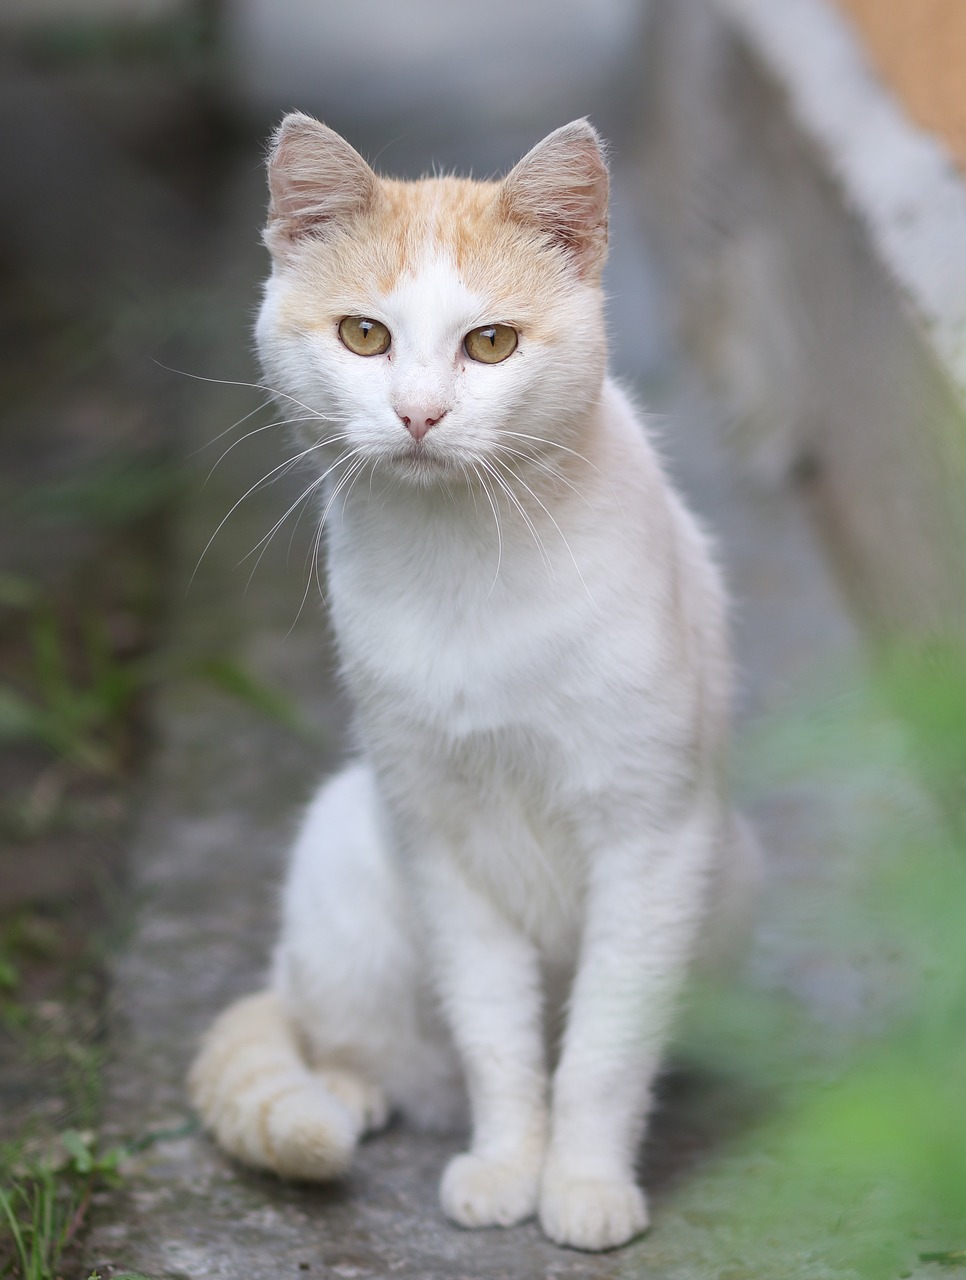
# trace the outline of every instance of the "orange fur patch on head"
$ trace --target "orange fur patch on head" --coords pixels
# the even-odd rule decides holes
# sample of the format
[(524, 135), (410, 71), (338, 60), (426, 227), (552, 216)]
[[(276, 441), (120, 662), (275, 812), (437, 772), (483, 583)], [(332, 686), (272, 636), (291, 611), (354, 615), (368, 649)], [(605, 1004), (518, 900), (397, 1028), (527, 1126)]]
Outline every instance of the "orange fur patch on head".
[(403, 276), (415, 273), (428, 257), (439, 254), (452, 261), (467, 290), (486, 300), (489, 320), (511, 324), (535, 340), (548, 339), (553, 325), (547, 323), (561, 292), (578, 286), (577, 274), (566, 250), (536, 229), (507, 216), (500, 199), (502, 184), (455, 177), (441, 177), (410, 181), (379, 178), (372, 205), (320, 239), (305, 239), (293, 264), (304, 285), (288, 298), (285, 318), (298, 327), (312, 329), (332, 324), (346, 314), (378, 312), (380, 299), (391, 293)]

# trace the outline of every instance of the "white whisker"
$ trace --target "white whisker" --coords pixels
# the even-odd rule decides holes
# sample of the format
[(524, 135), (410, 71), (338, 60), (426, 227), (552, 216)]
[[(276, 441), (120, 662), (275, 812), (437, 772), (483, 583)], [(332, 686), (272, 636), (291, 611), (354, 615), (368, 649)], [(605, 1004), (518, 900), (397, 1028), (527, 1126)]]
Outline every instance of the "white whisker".
[[(217, 468), (232, 450), (255, 435), (267, 430), (300, 422), (320, 420), (320, 415), (312, 415), (293, 418), (279, 419), (250, 430), (229, 445), (214, 463), (207, 474), (201, 488), (206, 486)], [(324, 443), (332, 443), (335, 438), (327, 437)]]
[(242, 559), (239, 564), (243, 563), (262, 548), (249, 577), (249, 585), (259, 564), (275, 535), (292, 512), (304, 502), (325, 480), (334, 469), (353, 454), (353, 450), (349, 449), (344, 451), (321, 475), (314, 479), (296, 500), (292, 503), (267, 534), (262, 537), (255, 545)]
[[(596, 603), (584, 579), (578, 562), (569, 542), (554, 516), (537, 495), (519, 476), (514, 476), (516, 480), (537, 503), (548, 517), (561, 539), (567, 552), (570, 557), (582, 586), (592, 604), (597, 607)], [(494, 458), (494, 462), (497, 466), (501, 465), (499, 458)], [(521, 513), (523, 509), (521, 504)]]
[(324, 477), (319, 477), (306, 488), (295, 502), (291, 504), (282, 517), (275, 524), (272, 528), (239, 562), (239, 566), (261, 548), (250, 573), (246, 586), (246, 590), (250, 586), (255, 573), (275, 535), (288, 517), (297, 507), (302, 505), (317, 489), (323, 483)]
[(500, 434), (510, 437), (529, 441), (565, 452), (576, 458), (600, 474), (600, 469), (581, 453), (552, 439), (548, 438), (506, 429), (502, 429)]
[(155, 359), (153, 362), (161, 368), (169, 372), (208, 384), (251, 389), (265, 392), (274, 397), (286, 399), (301, 408), (307, 413), (319, 416), (318, 411), (307, 405), (288, 393), (263, 383), (259, 383), (237, 380), (216, 378), (193, 373), (168, 366)]
[(569, 489), (585, 503), (593, 511), (593, 505), (582, 491), (569, 481), (562, 471), (547, 460), (543, 458), (512, 449), (505, 444), (499, 443), (494, 446), (494, 452), (498, 454), (516, 458), (536, 467)]
[(320, 442), (304, 450), (293, 458), (283, 461), (253, 484), (231, 507), (219, 523), (206, 544), (193, 570), (186, 589), (189, 590), (207, 553), (223, 526), (239, 506), (253, 493), (284, 474), (305, 457), (323, 447), (325, 442)]
[(213, 445), (224, 436), (237, 428), (261, 411), (270, 407), (272, 402), (270, 397), (244, 415), (229, 426), (218, 433), (204, 444), (189, 453), (187, 457), (194, 457)]
[(469, 464), (481, 487), (491, 509), (495, 523), (498, 545), (498, 553), (496, 569), (493, 580), (487, 594), (487, 598), (491, 595), (499, 578), (503, 556), (503, 542), (501, 526), (497, 507), (486, 483), (474, 463)]
[(320, 598), (325, 605), (325, 594), (319, 575), (319, 559), (322, 537), (328, 515), (338, 494), (349, 481), (358, 474), (368, 461), (366, 455), (359, 455), (356, 450), (347, 455), (354, 458), (343, 474), (337, 481), (328, 497), (317, 527), (311, 547), (311, 567), (297, 614), (287, 634), (290, 634), (299, 620), (306, 604), (313, 576), (319, 591)]
[(534, 523), (518, 497), (503, 476), (491, 466), (488, 460), (481, 460), (481, 464), (488, 475), (497, 483), (508, 498), (512, 506), (516, 508), (530, 533), (543, 560), (551, 580), (556, 581), (552, 561)]
[(589, 467), (606, 481), (609, 489), (619, 509), (623, 515), (623, 508), (618, 493), (609, 477), (597, 466), (584, 455), (572, 448), (550, 438), (506, 429), (502, 429), (501, 435), (522, 440), (527, 440), (551, 448), (557, 449), (574, 457)]

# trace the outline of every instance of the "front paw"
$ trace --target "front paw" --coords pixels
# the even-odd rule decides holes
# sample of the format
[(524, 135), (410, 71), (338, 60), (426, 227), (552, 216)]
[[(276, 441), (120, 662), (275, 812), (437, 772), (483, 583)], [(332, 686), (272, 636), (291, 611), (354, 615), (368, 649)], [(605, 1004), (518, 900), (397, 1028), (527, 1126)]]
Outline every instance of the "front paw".
[(601, 1251), (624, 1244), (646, 1229), (649, 1221), (645, 1197), (641, 1189), (631, 1180), (594, 1178), (570, 1175), (550, 1165), (545, 1172), (540, 1195), (539, 1212), (540, 1223), (546, 1235), (557, 1244), (587, 1251)]
[(531, 1217), (536, 1212), (539, 1183), (539, 1168), (535, 1161), (496, 1161), (469, 1152), (453, 1158), (445, 1169), (440, 1186), (440, 1198), (443, 1211), (451, 1220), (464, 1227), (509, 1226)]

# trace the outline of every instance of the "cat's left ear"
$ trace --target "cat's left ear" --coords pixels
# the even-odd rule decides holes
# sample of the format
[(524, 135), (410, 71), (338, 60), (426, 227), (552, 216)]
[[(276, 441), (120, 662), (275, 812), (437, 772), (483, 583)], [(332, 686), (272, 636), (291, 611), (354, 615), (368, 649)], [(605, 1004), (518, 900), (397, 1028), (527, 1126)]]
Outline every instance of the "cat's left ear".
[(365, 211), (373, 202), (378, 181), (374, 172), (361, 156), (338, 134), (323, 123), (301, 113), (288, 114), (273, 136), (267, 162), (269, 187), (271, 199), (265, 236), (266, 243), (273, 255), (282, 256), (302, 239), (325, 234), (327, 228)]
[(536, 145), (511, 171), (503, 182), (499, 199), (504, 215), (545, 232), (572, 255), (582, 276), (594, 278), (600, 274), (606, 256), (609, 177), (600, 137), (585, 118), (559, 128)]

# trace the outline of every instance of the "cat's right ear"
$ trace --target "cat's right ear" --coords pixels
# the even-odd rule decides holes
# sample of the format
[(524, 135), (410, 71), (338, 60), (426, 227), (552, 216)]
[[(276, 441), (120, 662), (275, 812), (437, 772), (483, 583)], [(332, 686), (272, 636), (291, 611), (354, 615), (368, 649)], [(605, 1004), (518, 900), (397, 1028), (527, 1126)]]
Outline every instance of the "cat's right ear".
[(556, 130), (541, 141), (515, 166), (503, 181), (500, 196), (501, 208), (507, 217), (537, 228), (565, 250), (585, 277), (598, 278), (606, 256), (609, 177), (601, 140), (587, 119), (579, 119)]
[(377, 178), (370, 166), (341, 136), (324, 124), (302, 113), (291, 113), (284, 118), (272, 139), (267, 163), (270, 203), (264, 240), (274, 257), (285, 257), (300, 240), (324, 234), (327, 228), (341, 220), (363, 212), (371, 205), (376, 192)]

